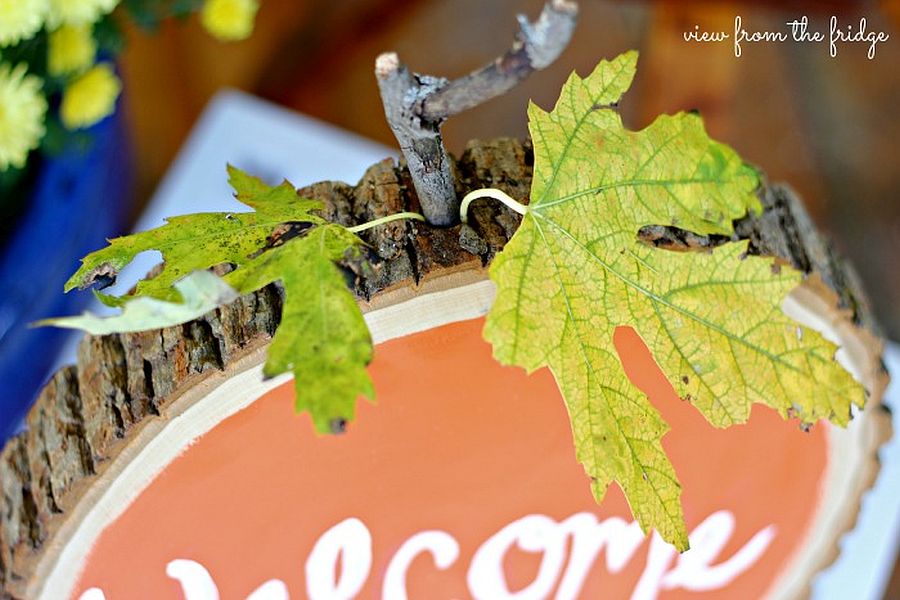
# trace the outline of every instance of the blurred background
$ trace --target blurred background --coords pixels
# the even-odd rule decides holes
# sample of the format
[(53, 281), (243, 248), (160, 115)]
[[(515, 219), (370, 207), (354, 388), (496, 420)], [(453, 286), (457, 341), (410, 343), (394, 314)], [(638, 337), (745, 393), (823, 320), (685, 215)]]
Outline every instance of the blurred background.
[[(534, 75), (506, 96), (450, 120), (444, 128), (447, 149), (458, 153), (471, 137), (527, 136), (525, 110), (528, 99), (549, 108), (571, 69), (586, 75), (600, 59), (634, 47), (642, 52), (636, 82), (620, 107), (628, 124), (639, 129), (660, 113), (698, 108), (712, 136), (728, 143), (775, 180), (787, 182), (801, 194), (814, 218), (862, 273), (885, 330), (900, 340), (900, 6), (900, 1), (666, 2), (584, 0), (573, 42), (555, 65)], [(155, 37), (131, 28), (120, 65), (127, 95), (125, 109), (133, 143), (137, 183), (133, 212), (149, 196), (211, 95), (222, 86), (236, 87), (389, 145), (396, 145), (384, 119), (372, 70), (376, 54), (393, 49), (416, 72), (452, 77), (462, 75), (506, 50), (516, 29), (514, 14), (538, 15), (542, 0), (263, 0), (251, 39), (226, 45), (202, 34), (198, 22), (166, 22)], [(827, 44), (770, 43), (745, 44), (742, 58), (735, 58), (730, 44), (685, 43), (681, 34), (694, 28), (733, 31), (735, 15), (741, 15), (747, 30), (784, 30), (784, 23), (807, 14), (812, 29), (827, 30), (830, 15), (855, 25), (865, 15), (869, 30), (885, 31), (893, 38), (879, 45), (874, 60), (866, 59), (867, 44), (841, 45), (836, 59), (828, 57)]]

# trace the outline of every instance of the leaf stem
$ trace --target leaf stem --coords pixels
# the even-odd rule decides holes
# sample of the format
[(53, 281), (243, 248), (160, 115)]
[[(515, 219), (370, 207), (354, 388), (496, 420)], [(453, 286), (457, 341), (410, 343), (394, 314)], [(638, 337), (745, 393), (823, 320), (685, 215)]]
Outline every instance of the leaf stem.
[(358, 233), (374, 227), (380, 225), (397, 220), (406, 219), (411, 219), (421, 221), (426, 221), (425, 217), (419, 213), (411, 212), (401, 212), (382, 217), (380, 218), (347, 228), (351, 233)]
[(520, 203), (501, 190), (494, 188), (483, 188), (468, 193), (463, 199), (460, 206), (460, 219), (463, 224), (467, 223), (467, 219), (468, 207), (471, 202), (477, 199), (486, 197), (498, 200), (514, 211), (522, 215), (528, 213), (528, 207)]

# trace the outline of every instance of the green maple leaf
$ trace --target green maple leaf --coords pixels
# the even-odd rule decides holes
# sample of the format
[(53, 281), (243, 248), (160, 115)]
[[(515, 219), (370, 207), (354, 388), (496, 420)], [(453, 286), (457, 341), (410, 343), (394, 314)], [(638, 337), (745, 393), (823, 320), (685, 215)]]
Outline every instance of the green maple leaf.
[(678, 253), (649, 247), (636, 239), (644, 225), (672, 225), (700, 234), (733, 234), (732, 220), (761, 207), (754, 193), (759, 179), (731, 148), (709, 139), (697, 115), (660, 116), (646, 130), (627, 131), (613, 107), (631, 84), (638, 54), (631, 52), (599, 65), (587, 79), (571, 75), (551, 113), (531, 104), (528, 117), (536, 155), (531, 200), (520, 229), (494, 261), (490, 273), (499, 290), (483, 331), (499, 361), (533, 370), (548, 365), (556, 379), (570, 414), (577, 456), (592, 480), (592, 489), (599, 502), (611, 482), (618, 482), (643, 529), (653, 528), (681, 551), (688, 547), (678, 480), (660, 442), (669, 427), (644, 395), (627, 378), (612, 344), (615, 327), (632, 326), (640, 335), (681, 397), (689, 399), (715, 427), (747, 421), (752, 403), (760, 402), (810, 423), (825, 417), (844, 425), (849, 419), (851, 402), (862, 407), (865, 392), (834, 360), (835, 346), (783, 315), (781, 301), (801, 281), (801, 274), (787, 267), (773, 268), (774, 259), (747, 255), (747, 242), (728, 243), (708, 253)]
[(141, 331), (165, 327), (193, 320), (222, 305), (235, 300), (240, 296), (234, 289), (211, 272), (205, 271), (196, 271), (174, 283), (174, 289), (180, 297), (180, 301), (168, 301), (146, 296), (137, 297), (121, 304), (123, 310), (120, 314), (108, 317), (99, 317), (86, 312), (79, 316), (46, 319), (36, 322), (36, 326), (50, 325), (64, 328), (79, 329), (94, 335)]
[(355, 403), (359, 395), (374, 398), (373, 386), (365, 367), (372, 359), (372, 340), (356, 300), (335, 263), (362, 241), (340, 225), (327, 224), (315, 227), (306, 234), (265, 252), (243, 267), (227, 275), (225, 280), (243, 293), (257, 289), (280, 279), (286, 292), (281, 321), (269, 348), (264, 374), (269, 377), (291, 370), (295, 378), (297, 411), (309, 410), (318, 432), (338, 432), (354, 417)]
[[(171, 326), (197, 318), (212, 308), (281, 280), (285, 295), (281, 321), (269, 349), (263, 373), (269, 377), (291, 371), (295, 378), (297, 411), (309, 411), (316, 429), (322, 433), (340, 430), (353, 418), (357, 396), (375, 397), (366, 368), (372, 357), (372, 340), (360, 310), (335, 262), (356, 251), (362, 240), (342, 226), (327, 222), (315, 212), (323, 208), (320, 202), (297, 197), (295, 188), (287, 181), (274, 187), (229, 166), (230, 182), (240, 200), (256, 212), (195, 214), (171, 218), (163, 227), (111, 240), (110, 245), (87, 256), (78, 272), (67, 282), (66, 289), (88, 286), (102, 278), (113, 277), (142, 251), (159, 250), (165, 261), (157, 276), (140, 281), (133, 292), (121, 298), (104, 297), (105, 302), (124, 306), (121, 315), (105, 318), (89, 316), (47, 320), (41, 323), (83, 329), (93, 333), (135, 331)], [(204, 269), (229, 262), (236, 268), (222, 280)], [(299, 236), (278, 239), (277, 232), (285, 233), (284, 223), (301, 224)]]
[(285, 223), (307, 223), (317, 226), (326, 222), (314, 212), (322, 207), (320, 202), (298, 197), (295, 188), (287, 181), (273, 188), (229, 165), (230, 184), (236, 191), (236, 198), (255, 210), (251, 212), (231, 213), (198, 213), (168, 218), (165, 225), (151, 230), (110, 240), (108, 246), (85, 257), (80, 268), (64, 285), (67, 292), (77, 287), (84, 289), (104, 279), (112, 278), (143, 251), (157, 250), (161, 253), (164, 261), (161, 271), (153, 278), (141, 280), (131, 296), (148, 296), (166, 299), (178, 298), (173, 283), (194, 271), (207, 269), (228, 262), (238, 267), (246, 262), (265, 245), (277, 227)]

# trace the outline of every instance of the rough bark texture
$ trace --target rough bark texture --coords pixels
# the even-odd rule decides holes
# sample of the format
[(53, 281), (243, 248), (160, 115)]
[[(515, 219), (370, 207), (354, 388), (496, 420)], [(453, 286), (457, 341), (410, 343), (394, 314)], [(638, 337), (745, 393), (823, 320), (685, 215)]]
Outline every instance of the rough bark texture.
[[(19, 598), (34, 560), (84, 489), (125, 444), (132, 430), (158, 415), (161, 408), (210, 370), (222, 370), (247, 346), (270, 337), (279, 323), (282, 301), (281, 290), (274, 284), (188, 324), (156, 331), (85, 338), (79, 348), (78, 366), (59, 370), (43, 390), (27, 417), (27, 430), (8, 441), (0, 457), (0, 596)], [(388, 223), (361, 234), (370, 245), (366, 259), (345, 264), (349, 284), (363, 301), (388, 288), (415, 285), (444, 269), (488, 264), (518, 227), (521, 217), (498, 203), (483, 199), (472, 204), (469, 225), (437, 228), (413, 221)], [(796, 197), (785, 187), (766, 184), (760, 192), (765, 208), (764, 214), (737, 222), (737, 237), (750, 239), (753, 252), (781, 257), (806, 273), (817, 272), (861, 325), (875, 329), (869, 306), (852, 270), (816, 231)], [(318, 183), (299, 190), (299, 194), (325, 201), (328, 218), (348, 226), (402, 210), (420, 209), (407, 169), (387, 159), (372, 166), (356, 186), (333, 182)], [(457, 193), (488, 186), (501, 188), (513, 197), (527, 200), (531, 183), (533, 155), (530, 142), (502, 139), (471, 143), (454, 168)], [(671, 228), (653, 227), (639, 232), (644, 241), (672, 249), (701, 249), (721, 242), (722, 238), (704, 238)]]
[(386, 54), (378, 57), (375, 71), (387, 122), (391, 128), (407, 161), (418, 196), (422, 199), (422, 213), (432, 224), (445, 225), (452, 223), (459, 204), (453, 190), (453, 177), (450, 158), (444, 149), (441, 133), (442, 121), (429, 121), (418, 115), (418, 108), (427, 97), (446, 83), (446, 79), (414, 74), (401, 64), (395, 54)]

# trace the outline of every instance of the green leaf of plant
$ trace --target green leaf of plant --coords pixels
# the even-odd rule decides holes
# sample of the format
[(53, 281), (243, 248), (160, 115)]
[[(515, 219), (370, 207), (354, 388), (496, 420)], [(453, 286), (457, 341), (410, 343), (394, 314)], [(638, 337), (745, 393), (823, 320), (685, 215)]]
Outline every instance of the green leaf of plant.
[(372, 340), (360, 310), (335, 262), (362, 241), (339, 225), (328, 224), (315, 227), (303, 236), (266, 251), (241, 268), (227, 275), (225, 280), (242, 293), (258, 289), (276, 280), (282, 280), (285, 294), (281, 323), (268, 350), (268, 358), (263, 371), (268, 377), (292, 370), (296, 384), (296, 407), (298, 411), (308, 410), (319, 433), (341, 431), (345, 423), (354, 419), (356, 398), (361, 395), (374, 399), (372, 384), (365, 367), (372, 359)]
[(148, 231), (113, 239), (107, 247), (92, 253), (82, 260), (82, 266), (66, 283), (65, 292), (75, 288), (86, 288), (101, 280), (112, 278), (141, 252), (152, 250), (160, 251), (165, 262), (162, 269), (155, 277), (138, 282), (133, 296), (148, 296), (169, 300), (178, 299), (173, 283), (194, 271), (203, 270), (225, 263), (231, 263), (239, 267), (265, 246), (270, 236), (284, 223), (307, 223), (317, 225), (326, 221), (314, 213), (323, 206), (320, 202), (298, 197), (295, 189), (287, 180), (277, 187), (271, 187), (229, 165), (230, 184), (237, 191), (236, 198), (256, 211), (237, 213), (201, 213), (167, 218), (167, 224)]
[[(65, 319), (52, 319), (39, 323), (84, 329), (92, 333), (135, 331), (175, 325), (203, 315), (206, 311), (279, 280), (285, 292), (281, 322), (268, 351), (264, 374), (269, 377), (291, 371), (296, 378), (296, 410), (308, 410), (318, 432), (336, 432), (354, 417), (357, 396), (375, 397), (366, 368), (372, 357), (372, 341), (361, 312), (336, 262), (363, 243), (357, 236), (341, 226), (328, 223), (314, 212), (323, 207), (319, 202), (299, 198), (288, 181), (274, 188), (230, 166), (230, 182), (240, 200), (256, 212), (195, 214), (169, 219), (167, 224), (156, 229), (112, 240), (109, 246), (86, 257), (80, 270), (68, 281), (67, 288), (84, 287), (104, 277), (112, 277), (141, 251), (160, 250), (165, 261), (162, 269), (155, 277), (139, 281), (134, 293), (118, 298), (97, 294), (105, 304), (124, 307), (121, 315), (103, 320), (89, 315)], [(226, 262), (237, 267), (223, 279), (204, 270)], [(286, 229), (284, 223), (301, 223), (300, 231)]]
[(171, 302), (150, 297), (139, 297), (124, 303), (121, 314), (109, 317), (100, 317), (87, 313), (78, 316), (46, 319), (35, 323), (36, 326), (53, 326), (65, 328), (80, 329), (94, 335), (100, 335), (123, 332), (133, 332), (165, 327), (199, 318), (211, 310), (235, 300), (240, 296), (237, 292), (220, 278), (208, 271), (197, 271), (178, 281), (174, 285), (182, 300), (178, 302)]
[(769, 405), (786, 417), (791, 410), (806, 424), (827, 417), (842, 425), (849, 420), (851, 402), (863, 406), (864, 390), (833, 359), (836, 348), (816, 333), (799, 326), (781, 312), (781, 302), (802, 276), (788, 267), (773, 268), (773, 259), (747, 255), (747, 242), (724, 244), (710, 253), (679, 253), (653, 248), (639, 242), (636, 233), (644, 225), (672, 225), (700, 234), (732, 234), (732, 220), (761, 208), (754, 194), (758, 176), (728, 147), (709, 139), (697, 115), (661, 116), (643, 131), (628, 131), (613, 107), (631, 84), (638, 54), (631, 51), (599, 66), (587, 79), (572, 74), (550, 114), (531, 104), (528, 117), (536, 155), (531, 203), (518, 231), (494, 261), (490, 273), (499, 290), (483, 331), (499, 361), (532, 370), (548, 365), (556, 378), (571, 417), (577, 457), (584, 465), (598, 501), (613, 481), (621, 487), (643, 529), (654, 528), (681, 551), (688, 546), (677, 478), (660, 442), (668, 427), (647, 398), (628, 381), (612, 343), (617, 326), (635, 327), (681, 397), (690, 400), (715, 427), (745, 422), (754, 401)]

